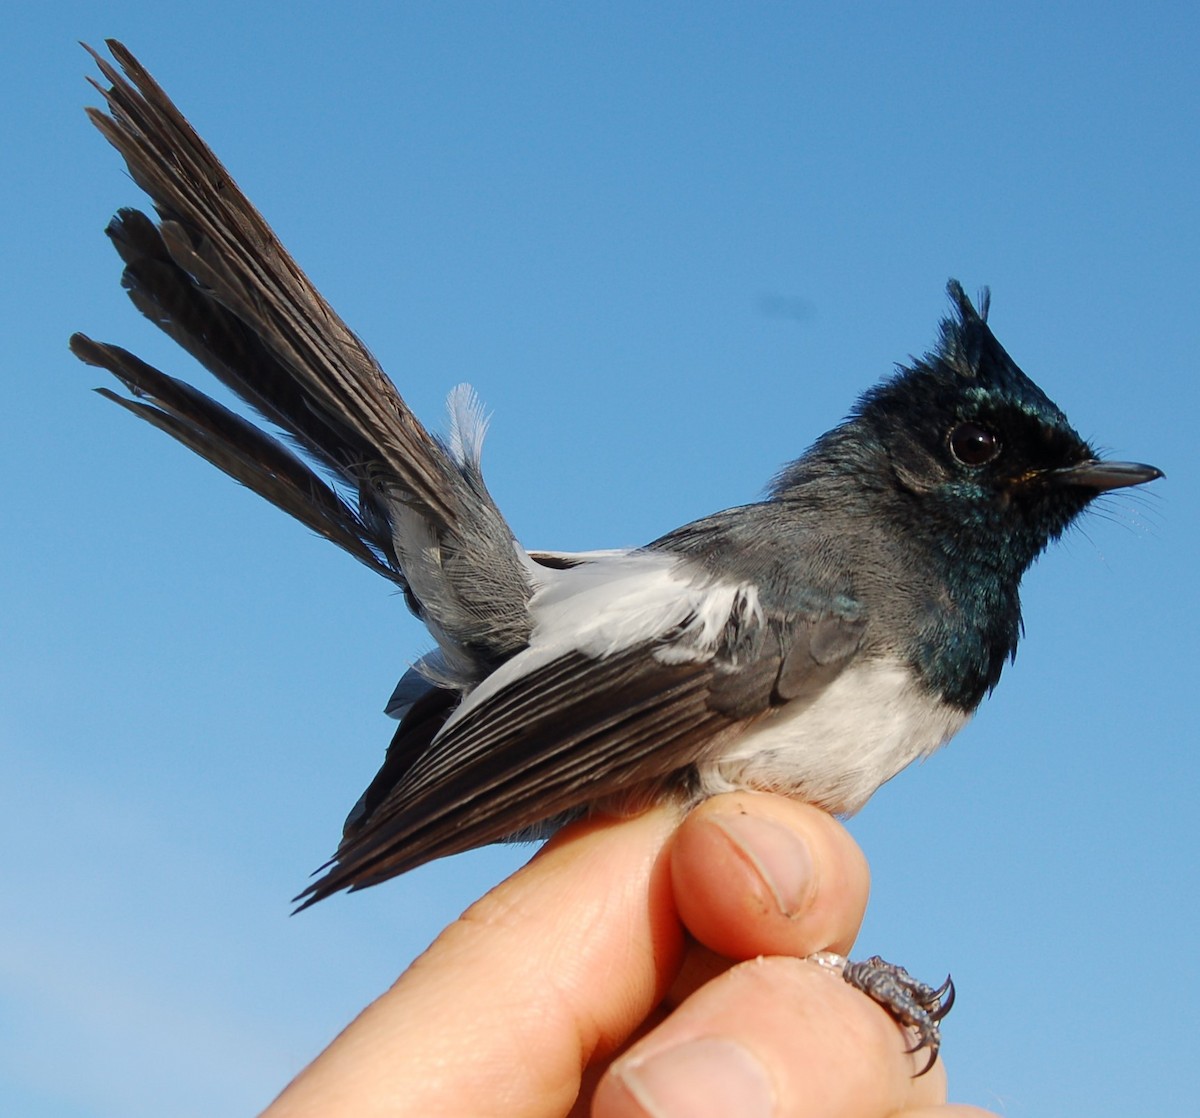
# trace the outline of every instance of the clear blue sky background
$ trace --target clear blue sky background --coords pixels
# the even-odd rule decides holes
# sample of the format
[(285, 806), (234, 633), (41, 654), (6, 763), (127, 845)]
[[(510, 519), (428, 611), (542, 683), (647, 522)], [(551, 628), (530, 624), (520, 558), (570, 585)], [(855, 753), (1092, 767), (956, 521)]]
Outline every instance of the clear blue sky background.
[(1200, 21), (1195, 4), (271, 4), (25, 4), (8, 17), (3, 153), (4, 473), (0, 714), (0, 1112), (31, 1118), (129, 1118), (252, 1113), (465, 906), (529, 854), (502, 848), (466, 855), (291, 919), (288, 901), (327, 854), (391, 732), (380, 710), (399, 672), (429, 642), (384, 582), (87, 389), (104, 380), (66, 353), (73, 328), (124, 344), (171, 371), (193, 370), (125, 301), (102, 229), (112, 210), (141, 197), (82, 113), (89, 62), (74, 40), (122, 37), (172, 93), (328, 296), (377, 353), (420, 416), (437, 423), (446, 390), (468, 379), (496, 413), (486, 459), (493, 491), (526, 544), (579, 548), (635, 544), (705, 512), (754, 498), (774, 470), (842, 416), (858, 392), (933, 340), (947, 276), (994, 288), (992, 322), (1002, 342), (1090, 438), (1168, 471), (1147, 495), (1116, 495), (1031, 572), (1025, 588), (1027, 639), (997, 693), (948, 750), (887, 786), (851, 825), (872, 861), (876, 886), (861, 946), (960, 985), (944, 1047), (955, 1097), (1011, 1115), (1185, 1113), (1194, 1108), (1197, 1011), (1197, 344)]

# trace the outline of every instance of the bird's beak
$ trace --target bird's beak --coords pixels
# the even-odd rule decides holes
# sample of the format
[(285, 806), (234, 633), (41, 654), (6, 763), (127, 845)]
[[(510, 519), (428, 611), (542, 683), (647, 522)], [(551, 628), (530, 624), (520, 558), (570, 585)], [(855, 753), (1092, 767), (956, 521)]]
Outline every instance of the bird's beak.
[(1072, 466), (1051, 471), (1048, 476), (1053, 481), (1059, 484), (1086, 487), (1100, 492), (1146, 483), (1164, 476), (1163, 471), (1155, 467), (1141, 463), (1088, 460)]

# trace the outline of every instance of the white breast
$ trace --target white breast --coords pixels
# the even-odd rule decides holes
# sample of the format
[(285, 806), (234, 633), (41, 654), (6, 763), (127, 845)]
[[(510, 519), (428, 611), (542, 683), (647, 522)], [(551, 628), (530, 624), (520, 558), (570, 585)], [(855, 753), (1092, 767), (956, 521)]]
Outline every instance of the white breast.
[(877, 788), (917, 758), (927, 756), (949, 740), (966, 722), (970, 715), (925, 693), (906, 666), (895, 662), (875, 661), (849, 667), (810, 703), (785, 706), (731, 742), (721, 758), (700, 768), (701, 789), (705, 795), (746, 788), (786, 792), (835, 812), (850, 813), (858, 810)]

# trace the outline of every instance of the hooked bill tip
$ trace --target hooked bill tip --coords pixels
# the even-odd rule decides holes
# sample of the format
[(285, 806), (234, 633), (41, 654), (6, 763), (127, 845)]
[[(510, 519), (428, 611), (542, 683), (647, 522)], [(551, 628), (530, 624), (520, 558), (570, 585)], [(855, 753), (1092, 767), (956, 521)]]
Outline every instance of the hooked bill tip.
[(1146, 483), (1165, 476), (1162, 470), (1143, 463), (1090, 460), (1068, 467), (1053, 471), (1052, 477), (1061, 484), (1076, 485), (1104, 491)]

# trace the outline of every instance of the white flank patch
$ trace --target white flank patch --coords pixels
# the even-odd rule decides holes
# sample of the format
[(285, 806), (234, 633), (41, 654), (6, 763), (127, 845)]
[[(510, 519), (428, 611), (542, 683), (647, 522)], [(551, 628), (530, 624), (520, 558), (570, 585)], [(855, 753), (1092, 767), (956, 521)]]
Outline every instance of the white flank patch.
[(528, 607), (536, 622), (530, 645), (577, 649), (601, 657), (646, 641), (659, 639), (687, 623), (677, 642), (682, 660), (711, 652), (735, 608), (760, 614), (755, 586), (703, 581), (675, 555), (639, 550), (600, 555), (580, 565), (563, 570), (540, 568), (535, 572), (535, 590)]
[(762, 617), (754, 586), (702, 581), (675, 556), (639, 550), (593, 553), (577, 566), (561, 570), (543, 567), (524, 557), (535, 590), (528, 606), (535, 622), (529, 646), (500, 667), (474, 689), (446, 723), (447, 727), (510, 683), (573, 651), (600, 659), (640, 644), (672, 638), (655, 652), (661, 661), (677, 663), (710, 657), (732, 613)]

